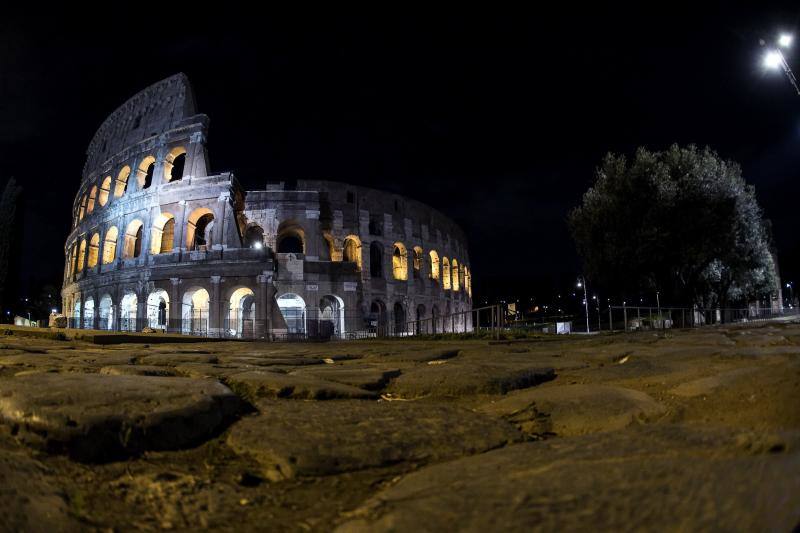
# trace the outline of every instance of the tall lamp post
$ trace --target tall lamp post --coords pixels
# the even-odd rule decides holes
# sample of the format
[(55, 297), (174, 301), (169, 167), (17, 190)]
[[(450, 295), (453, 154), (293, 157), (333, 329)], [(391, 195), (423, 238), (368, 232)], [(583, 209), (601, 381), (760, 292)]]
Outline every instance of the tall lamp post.
[(579, 288), (583, 288), (584, 294), (585, 317), (586, 319), (586, 332), (588, 335), (589, 331), (589, 321), (588, 304), (588, 300), (586, 284), (585, 278), (581, 275), (578, 279), (577, 286)]
[[(789, 34), (781, 34), (776, 42), (777, 46), (770, 47), (764, 55), (763, 63), (766, 68), (773, 70), (782, 69), (799, 96), (800, 94), (800, 87), (794, 74), (787, 62), (781, 48), (788, 49), (791, 45), (793, 41), (793, 36)], [(762, 39), (762, 45), (766, 44)]]

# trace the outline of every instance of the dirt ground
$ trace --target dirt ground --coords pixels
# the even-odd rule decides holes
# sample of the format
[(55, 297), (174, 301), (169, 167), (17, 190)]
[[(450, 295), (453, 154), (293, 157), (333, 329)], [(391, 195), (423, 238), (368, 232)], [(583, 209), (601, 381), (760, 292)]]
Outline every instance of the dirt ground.
[(556, 530), (674, 530), (789, 531), (800, 525), (800, 323), (775, 323), (669, 332), (560, 337), (511, 342), (385, 340), (307, 344), (227, 342), (186, 344), (126, 344), (103, 346), (79, 340), (50, 340), (13, 334), (0, 337), (0, 529), (4, 531), (249, 530), (329, 531)]

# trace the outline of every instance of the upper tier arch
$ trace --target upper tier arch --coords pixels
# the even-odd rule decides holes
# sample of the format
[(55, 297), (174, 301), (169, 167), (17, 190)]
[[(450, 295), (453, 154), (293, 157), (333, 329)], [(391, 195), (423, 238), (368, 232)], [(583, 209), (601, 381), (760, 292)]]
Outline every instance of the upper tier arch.
[(154, 136), (176, 128), (197, 114), (194, 95), (190, 82), (185, 74), (179, 73), (153, 84), (136, 94), (110, 114), (97, 130), (88, 147), (86, 162), (82, 173), (85, 178), (115, 154), (128, 147)]

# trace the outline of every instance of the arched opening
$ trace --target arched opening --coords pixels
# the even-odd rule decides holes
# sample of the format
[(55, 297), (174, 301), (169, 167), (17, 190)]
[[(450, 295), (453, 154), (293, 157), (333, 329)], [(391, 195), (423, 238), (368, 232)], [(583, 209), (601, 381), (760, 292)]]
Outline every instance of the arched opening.
[(209, 305), (210, 297), (207, 289), (196, 287), (188, 290), (184, 293), (182, 304), (182, 332), (186, 334), (201, 335), (206, 335), (208, 331)]
[(392, 260), (392, 270), (394, 279), (399, 280), (408, 280), (408, 257), (407, 250), (403, 243), (397, 241), (394, 245)]
[(137, 169), (136, 176), (138, 184), (140, 189), (146, 189), (150, 187), (152, 183), (153, 175), (155, 168), (155, 158), (152, 156), (147, 156), (142, 160)]
[(82, 272), (83, 270), (86, 253), (87, 242), (85, 238), (80, 241), (78, 256), (77, 272)]
[(89, 242), (89, 248), (87, 262), (88, 267), (91, 268), (96, 267), (98, 262), (99, 257), (99, 253), (100, 239), (99, 233), (94, 233), (91, 238)]
[(131, 172), (131, 168), (125, 164), (119, 172), (115, 182), (114, 195), (116, 197), (120, 197), (126, 192), (128, 184), (128, 180)]
[(79, 221), (83, 220), (84, 217), (86, 213), (86, 207), (88, 199), (88, 195), (84, 195), (81, 200), (81, 201), (78, 218)]
[(82, 328), (82, 323), (80, 322), (81, 314), (81, 307), (82, 303), (80, 299), (81, 298), (77, 298), (73, 304), (72, 315), (72, 327), (77, 328)]
[(429, 251), (430, 269), (430, 279), (431, 279), (437, 282), (440, 280), (440, 263), (438, 253), (434, 250)]
[(118, 230), (116, 226), (112, 226), (107, 230), (104, 241), (103, 250), (103, 264), (109, 264), (113, 262), (116, 256), (116, 249), (118, 237)]
[(370, 278), (383, 278), (383, 251), (381, 243), (377, 241), (373, 241), (370, 245)]
[(368, 329), (375, 332), (376, 336), (383, 336), (387, 335), (387, 312), (385, 304), (379, 300), (374, 300), (370, 306), (370, 311), (368, 319)]
[(113, 303), (110, 295), (104, 294), (100, 300), (98, 310), (98, 328), (102, 330), (113, 330)]
[(98, 189), (96, 185), (91, 188), (87, 204), (87, 214), (92, 213), (95, 205)]
[(459, 265), (457, 259), (453, 258), (452, 260), (452, 264), (451, 268), (452, 272), (452, 287), (453, 291), (460, 291), (460, 280)]
[(107, 203), (109, 198), (111, 187), (111, 176), (106, 176), (102, 182), (101, 185), (98, 196), (98, 202), (100, 206), (105, 206)]
[(428, 332), (428, 328), (426, 322), (424, 322), (425, 318), (425, 305), (419, 304), (416, 309), (415, 324), (414, 333), (418, 335)]
[(321, 337), (327, 338), (331, 337), (344, 338), (345, 334), (344, 301), (336, 295), (325, 295), (320, 301), (320, 308), (319, 331)]
[(401, 302), (396, 302), (393, 307), (394, 329), (394, 336), (404, 336), (408, 334), (407, 327), (407, 323), (405, 310)]
[(415, 280), (421, 278), (422, 260), (423, 255), (423, 251), (421, 247), (415, 246), (413, 249), (413, 264), (412, 262), (413, 270), (413, 276)]
[(465, 272), (465, 284), (467, 293), (470, 298), (472, 297), (472, 282), (471, 271), (468, 266), (464, 268)]
[(174, 237), (175, 219), (173, 215), (169, 213), (161, 213), (156, 218), (151, 231), (151, 254), (171, 253), (174, 247)]
[(197, 208), (191, 214), (187, 223), (187, 248), (190, 250), (206, 250), (211, 248), (211, 237), (214, 221), (214, 216), (212, 211), (207, 208)]
[(181, 180), (183, 176), (186, 158), (186, 150), (182, 146), (171, 148), (165, 158), (164, 165), (164, 182), (169, 182)]
[(163, 289), (156, 289), (149, 294), (147, 300), (147, 323), (150, 328), (156, 330), (166, 331), (168, 322), (169, 312), (169, 297), (167, 292)]
[(440, 314), (438, 306), (434, 305), (431, 310), (431, 325), (432, 333), (434, 334), (442, 332)]
[(443, 323), (442, 332), (452, 332), (452, 318), (451, 314), (452, 314), (450, 302), (448, 301), (446, 304), (445, 313), (442, 321)]
[(240, 287), (233, 291), (229, 299), (229, 304), (227, 322), (225, 328), (229, 336), (244, 338), (255, 338), (255, 319), (256, 315), (255, 304), (255, 296), (254, 291), (246, 287)]
[(306, 306), (304, 301), (299, 295), (292, 293), (287, 293), (277, 298), (278, 305), (287, 326), (287, 334), (300, 334), (304, 335), (306, 332)]
[(336, 260), (336, 256), (335, 243), (333, 236), (328, 232), (323, 232), (322, 236), (321, 251), (320, 260), (325, 261), (332, 261)]
[(244, 237), (244, 241), (245, 247), (253, 249), (262, 249), (264, 245), (264, 230), (258, 225), (253, 224), (247, 227)]
[(141, 252), (143, 232), (142, 230), (143, 226), (142, 221), (135, 219), (129, 223), (125, 233), (125, 240), (123, 254), (123, 258), (136, 258), (140, 256)]
[(292, 221), (285, 221), (280, 224), (278, 229), (276, 247), (278, 253), (288, 253), (301, 254), (305, 253), (305, 233), (302, 226)]
[(442, 257), (442, 278), (443, 286), (444, 290), (451, 290), (451, 282), (450, 263), (448, 257)]
[(91, 296), (87, 297), (84, 305), (83, 322), (83, 329), (94, 329), (95, 304), (94, 300)]
[(127, 292), (123, 297), (120, 303), (120, 331), (137, 331), (137, 315), (138, 299), (135, 293), (131, 292)]
[(362, 248), (360, 239), (354, 235), (349, 235), (344, 239), (343, 254), (343, 261), (352, 262), (356, 263), (357, 270), (361, 272), (362, 266)]

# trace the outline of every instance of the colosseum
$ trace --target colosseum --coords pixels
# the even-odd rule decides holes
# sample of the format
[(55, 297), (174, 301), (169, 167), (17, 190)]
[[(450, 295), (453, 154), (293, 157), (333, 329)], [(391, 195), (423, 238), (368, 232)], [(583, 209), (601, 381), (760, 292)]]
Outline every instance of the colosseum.
[(73, 226), (65, 245), (66, 262), (61, 303), (72, 327), (122, 331), (150, 330), (209, 336), (274, 339), (289, 337), (350, 338), (379, 335), (405, 335), (423, 332), (467, 331), (472, 329), (471, 273), (465, 235), (453, 221), (421, 202), (375, 189), (322, 180), (267, 182), (262, 190), (246, 191), (231, 172), (210, 173), (207, 137), (209, 118), (196, 110), (194, 94), (185, 74), (177, 74), (144, 89), (115, 110), (100, 126), (89, 145), (80, 187), (73, 204)]

